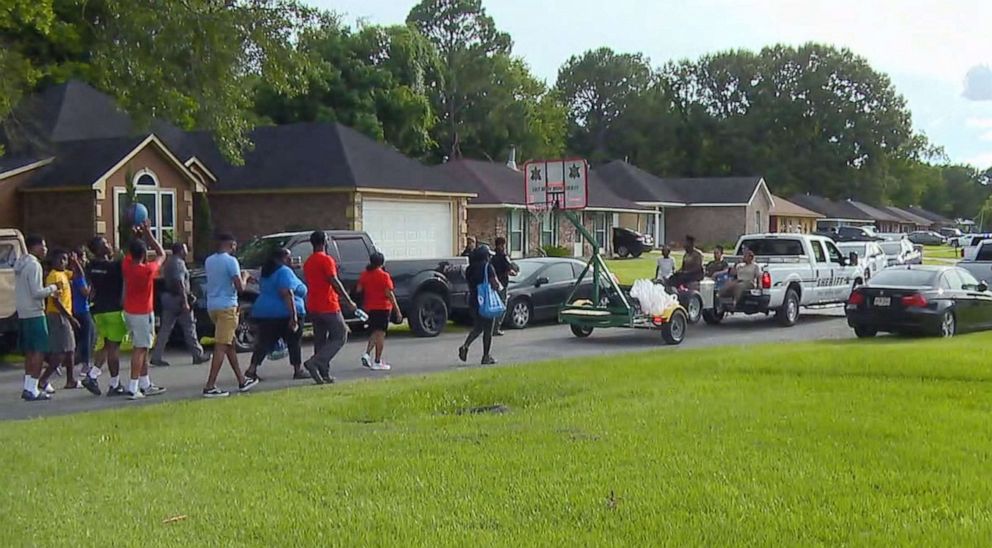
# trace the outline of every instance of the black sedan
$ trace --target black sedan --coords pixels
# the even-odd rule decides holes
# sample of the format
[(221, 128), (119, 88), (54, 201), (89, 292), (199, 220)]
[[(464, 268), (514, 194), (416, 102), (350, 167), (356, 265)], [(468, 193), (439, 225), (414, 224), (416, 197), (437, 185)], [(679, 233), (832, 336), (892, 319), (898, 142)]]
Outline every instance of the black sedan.
[[(518, 274), (510, 279), (508, 290), (508, 303), (504, 326), (521, 329), (536, 321), (556, 320), (558, 309), (567, 299), (586, 265), (583, 261), (566, 258), (534, 258), (515, 261), (519, 269)], [(580, 286), (577, 295), (583, 298), (589, 298), (592, 294), (592, 277), (590, 272)]]
[(849, 297), (845, 309), (848, 323), (859, 337), (873, 337), (879, 332), (950, 337), (959, 332), (992, 329), (992, 295), (985, 283), (977, 281), (968, 271), (950, 266), (895, 266), (879, 272), (868, 283), (854, 290)]

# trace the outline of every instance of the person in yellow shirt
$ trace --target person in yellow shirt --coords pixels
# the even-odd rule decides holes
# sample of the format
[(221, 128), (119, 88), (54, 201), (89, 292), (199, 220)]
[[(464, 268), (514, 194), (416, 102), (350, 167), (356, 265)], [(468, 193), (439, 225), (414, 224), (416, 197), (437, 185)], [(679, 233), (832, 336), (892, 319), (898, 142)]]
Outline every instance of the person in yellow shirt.
[(68, 269), (68, 254), (65, 250), (57, 249), (52, 252), (49, 258), (50, 269), (46, 277), (46, 285), (58, 288), (57, 296), (46, 298), (46, 313), (49, 335), (49, 351), (47, 367), (39, 380), (39, 386), (49, 393), (54, 392), (49, 385), (49, 379), (61, 364), (66, 371), (66, 389), (77, 388), (81, 386), (75, 379), (73, 370), (75, 343), (74, 330), (78, 328), (78, 323), (72, 313), (71, 273)]

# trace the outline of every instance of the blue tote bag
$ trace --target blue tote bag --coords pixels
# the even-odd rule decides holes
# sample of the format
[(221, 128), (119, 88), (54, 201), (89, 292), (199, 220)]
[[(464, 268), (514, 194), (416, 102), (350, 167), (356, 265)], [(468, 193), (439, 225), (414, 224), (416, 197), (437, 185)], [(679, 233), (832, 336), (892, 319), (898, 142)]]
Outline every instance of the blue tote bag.
[(482, 283), (477, 286), (477, 291), (479, 303), (479, 314), (483, 317), (489, 319), (495, 319), (501, 317), (504, 313), (506, 309), (504, 304), (498, 293), (491, 285), (489, 279), (490, 264), (487, 262), (484, 270), (485, 274)]

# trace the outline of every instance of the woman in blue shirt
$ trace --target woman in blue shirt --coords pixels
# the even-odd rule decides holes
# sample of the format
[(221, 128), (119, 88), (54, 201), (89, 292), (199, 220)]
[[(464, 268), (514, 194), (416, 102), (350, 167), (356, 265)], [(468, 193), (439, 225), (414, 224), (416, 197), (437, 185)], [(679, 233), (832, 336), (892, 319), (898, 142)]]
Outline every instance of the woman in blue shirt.
[(255, 346), (246, 376), (258, 379), (257, 370), (266, 356), (273, 350), (280, 339), (284, 340), (289, 351), (290, 362), (294, 369), (294, 379), (310, 379), (309, 374), (302, 369), (301, 345), (302, 331), (302, 320), (305, 316), (305, 297), (308, 289), (291, 268), (291, 255), (288, 249), (278, 249), (271, 255), (261, 269), (260, 292), (252, 307), (252, 318), (257, 330)]

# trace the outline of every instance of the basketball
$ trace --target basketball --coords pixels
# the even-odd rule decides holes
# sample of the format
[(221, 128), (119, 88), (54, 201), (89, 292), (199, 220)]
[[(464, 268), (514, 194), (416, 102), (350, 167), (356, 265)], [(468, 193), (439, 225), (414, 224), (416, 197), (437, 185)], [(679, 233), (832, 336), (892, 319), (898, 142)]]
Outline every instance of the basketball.
[(142, 203), (135, 203), (130, 206), (127, 216), (132, 226), (138, 226), (144, 224), (148, 217), (148, 210)]

